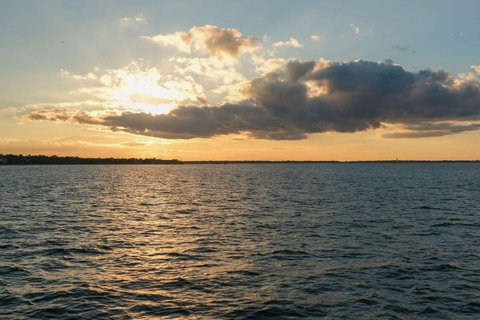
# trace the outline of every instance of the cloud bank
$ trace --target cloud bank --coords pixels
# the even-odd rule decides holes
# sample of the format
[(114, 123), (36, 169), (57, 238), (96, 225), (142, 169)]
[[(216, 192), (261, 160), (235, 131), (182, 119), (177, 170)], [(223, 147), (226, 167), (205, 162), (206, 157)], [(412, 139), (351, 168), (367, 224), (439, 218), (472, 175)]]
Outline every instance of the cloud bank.
[[(442, 70), (422, 70), (418, 72), (411, 72), (391, 62), (350, 61), (346, 62), (289, 60), (283, 67), (265, 74), (249, 82), (240, 90), (246, 100), (236, 103), (200, 106), (180, 105), (166, 114), (158, 114), (126, 112), (95, 115), (82, 111), (56, 109), (36, 111), (25, 116), (27, 120), (54, 121), (64, 121), (108, 127), (112, 130), (167, 139), (181, 139), (204, 138), (230, 134), (245, 134), (258, 139), (283, 140), (305, 139), (309, 134), (328, 132), (354, 132), (379, 128), (384, 124), (395, 124), (404, 128), (401, 132), (386, 134), (386, 138), (413, 138), (439, 136), (480, 129), (480, 125), (473, 122), (480, 120), (480, 81), (474, 76), (455, 77)], [(236, 49), (230, 52), (240, 52)]]

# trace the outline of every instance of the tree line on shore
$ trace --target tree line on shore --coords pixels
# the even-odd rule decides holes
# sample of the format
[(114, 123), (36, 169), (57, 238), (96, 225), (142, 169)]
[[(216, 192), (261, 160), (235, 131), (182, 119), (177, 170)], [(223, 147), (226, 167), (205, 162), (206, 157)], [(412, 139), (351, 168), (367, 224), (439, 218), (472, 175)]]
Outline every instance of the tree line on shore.
[(17, 164), (181, 164), (182, 162), (176, 159), (165, 160), (153, 158), (85, 158), (69, 156), (64, 157), (53, 155), (54, 156), (38, 155), (26, 155), (0, 154), (0, 164), (10, 164), (8, 165)]

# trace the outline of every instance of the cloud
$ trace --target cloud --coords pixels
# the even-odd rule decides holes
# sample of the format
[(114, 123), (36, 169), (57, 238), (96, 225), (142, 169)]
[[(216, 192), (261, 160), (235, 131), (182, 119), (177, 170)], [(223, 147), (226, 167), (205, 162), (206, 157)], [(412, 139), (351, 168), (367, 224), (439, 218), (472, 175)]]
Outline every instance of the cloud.
[(91, 73), (89, 73), (85, 75), (72, 74), (69, 72), (63, 69), (60, 69), (63, 76), (67, 76), (72, 78), (76, 80), (96, 80), (97, 78), (97, 76), (95, 74)]
[(46, 110), (40, 110), (34, 111), (24, 116), (23, 119), (27, 120), (36, 121), (62, 122), (70, 122), (84, 124), (94, 124), (101, 125), (102, 121), (90, 114), (84, 111), (73, 110), (65, 109), (60, 109), (56, 109)]
[(290, 47), (303, 48), (303, 45), (300, 43), (294, 38), (290, 38), (290, 40), (286, 41), (282, 41), (274, 43), (273, 44), (274, 47)]
[(147, 145), (148, 143), (132, 141), (131, 142), (127, 142), (121, 143), (121, 145), (131, 147), (138, 147)]
[[(209, 83), (216, 86), (208, 92), (216, 96), (216, 97), (225, 95), (225, 100), (230, 101), (236, 100), (234, 101), (243, 100), (239, 90), (241, 87), (249, 82), (247, 78), (237, 71), (236, 66), (238, 65), (226, 63), (222, 60), (218, 60), (210, 57), (208, 58), (202, 58), (196, 57), (192, 58), (179, 57), (175, 58), (170, 58), (169, 61), (176, 63), (175, 67), (175, 71), (179, 76), (184, 77), (188, 75), (194, 76), (197, 80), (201, 80), (208, 85)], [(211, 94), (208, 98), (212, 98)]]
[(311, 37), (310, 37), (312, 41), (317, 41), (321, 40), (321, 37), (318, 35), (311, 35)]
[[(137, 62), (132, 62), (128, 65), (122, 68), (105, 70), (104, 72), (96, 71), (96, 75), (91, 72), (84, 76), (72, 74), (65, 70), (61, 69), (62, 75), (78, 80), (84, 80), (81, 87), (71, 92), (71, 94), (84, 99), (82, 103), (91, 105), (93, 100), (98, 105), (103, 105), (103, 108), (134, 111), (147, 111), (151, 113), (157, 113), (168, 112), (175, 104), (182, 103), (192, 103), (198, 101), (205, 101), (205, 96), (203, 87), (190, 76), (184, 74), (179, 77), (172, 75), (167, 76), (160, 74), (159, 70), (155, 67), (147, 67), (141, 60)], [(57, 103), (55, 107), (60, 108), (67, 108), (67, 107)]]
[(8, 119), (12, 118), (16, 116), (22, 111), (21, 109), (25, 109), (25, 107), (24, 107), (20, 109), (15, 107), (13, 107), (9, 106), (11, 107), (0, 108), (0, 120), (3, 119)]
[(392, 49), (397, 50), (403, 53), (409, 52), (410, 51), (410, 47), (408, 45), (406, 46), (393, 45), (392, 48)]
[(174, 46), (179, 50), (186, 53), (196, 52), (203, 53), (207, 53), (211, 56), (221, 60), (235, 60), (241, 55), (245, 53), (250, 53), (258, 49), (257, 37), (245, 37), (236, 29), (225, 29), (210, 25), (200, 27), (193, 27), (187, 32), (177, 32), (172, 34), (160, 35), (150, 37), (146, 36), (142, 38), (149, 39), (164, 46)]
[(479, 130), (480, 128), (480, 124), (475, 123), (462, 125), (456, 125), (448, 122), (444, 123), (430, 123), (425, 123), (412, 125), (408, 125), (403, 128), (408, 131), (403, 131), (388, 133), (384, 134), (383, 137), (388, 138), (396, 139), (405, 138), (414, 138), (437, 137), (470, 131)]
[(257, 72), (268, 73), (274, 71), (278, 69), (282, 69), (285, 65), (287, 61), (286, 59), (280, 58), (273, 58), (269, 59), (259, 58), (254, 61), (256, 65), (256, 70)]
[(147, 23), (147, 19), (145, 15), (141, 12), (134, 17), (133, 18), (129, 17), (125, 17), (121, 19), (120, 20), (121, 24), (124, 25), (132, 25), (136, 23), (142, 23), (146, 24)]
[[(456, 78), (442, 70), (422, 70), (418, 72), (411, 72), (391, 62), (371, 62), (362, 60), (342, 62), (289, 60), (283, 69), (277, 69), (251, 81), (241, 90), (245, 100), (239, 103), (200, 106), (180, 105), (166, 114), (153, 115), (143, 112), (120, 112), (94, 116), (81, 110), (75, 113), (58, 109), (49, 111), (39, 110), (26, 115), (25, 119), (49, 121), (66, 121), (104, 126), (114, 130), (140, 135), (171, 139), (207, 138), (219, 135), (236, 134), (245, 134), (258, 139), (286, 140), (305, 139), (309, 134), (327, 132), (354, 132), (378, 128), (385, 124), (404, 125), (407, 132), (386, 134), (388, 138), (438, 136), (479, 129), (480, 111), (480, 81), (474, 77), (464, 77)], [(462, 123), (453, 125), (452, 121)]]
[(355, 26), (355, 24), (353, 23), (351, 23), (350, 26), (351, 27), (355, 34), (359, 34), (360, 32), (360, 31), (359, 27)]
[(292, 60), (287, 62), (285, 66), (286, 72), (286, 80), (291, 83), (295, 83), (296, 82), (303, 77), (313, 70), (316, 64), (316, 62), (315, 61), (311, 61), (303, 62), (296, 60)]
[(471, 66), (471, 69), (475, 72), (480, 76), (480, 65), (478, 66)]

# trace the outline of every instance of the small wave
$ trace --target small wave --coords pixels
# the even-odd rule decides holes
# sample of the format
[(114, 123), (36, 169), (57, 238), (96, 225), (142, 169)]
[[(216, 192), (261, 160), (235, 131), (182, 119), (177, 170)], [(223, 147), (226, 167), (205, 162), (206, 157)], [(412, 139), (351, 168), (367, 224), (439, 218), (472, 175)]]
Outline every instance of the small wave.
[(462, 270), (462, 268), (446, 263), (447, 264), (440, 264), (440, 265), (424, 267), (420, 268), (420, 271), (430, 271), (441, 272), (457, 270)]
[(190, 249), (185, 251), (185, 252), (202, 253), (214, 253), (219, 251), (212, 248), (204, 247), (200, 247), (198, 248)]
[(448, 227), (457, 225), (457, 224), (446, 222), (442, 223), (432, 225), (432, 228), (439, 227)]
[(338, 286), (333, 284), (325, 285), (316, 285), (318, 284), (308, 287), (304, 288), (303, 291), (309, 294), (317, 295), (329, 292), (341, 291), (342, 288)]
[(98, 247), (96, 246), (84, 246), (86, 247), (64, 248), (57, 248), (45, 249), (40, 253), (47, 256), (71, 256), (76, 254), (81, 255), (101, 255), (113, 250), (113, 249), (107, 246)]
[(415, 209), (428, 210), (442, 210), (441, 208), (437, 208), (425, 205), (423, 206), (418, 207)]
[(7, 276), (7, 275), (26, 276), (30, 274), (26, 269), (20, 267), (14, 266), (0, 266), (0, 275)]
[(0, 234), (3, 235), (8, 235), (19, 234), (19, 232), (13, 229), (6, 226), (1, 226), (0, 224)]
[(107, 247), (105, 247), (102, 249), (98, 247), (85, 247), (81, 248), (74, 248), (68, 249), (70, 252), (83, 255), (100, 255), (105, 254), (110, 251), (112, 251), (112, 249)]
[(226, 273), (231, 274), (235, 274), (247, 276), (260, 276), (260, 273), (252, 271), (244, 270), (237, 270), (233, 271), (229, 271)]
[(185, 279), (181, 277), (177, 277), (179, 278), (172, 279), (163, 283), (156, 285), (156, 288), (169, 291), (172, 290), (189, 291), (193, 290), (201, 292), (209, 292), (207, 288), (197, 284), (189, 280)]
[(165, 253), (166, 256), (174, 258), (178, 260), (201, 260), (202, 257), (200, 257), (196, 255), (192, 255), (175, 252), (170, 252), (172, 253)]
[(175, 213), (182, 214), (190, 214), (196, 212), (198, 212), (198, 209), (194, 208), (190, 208), (192, 209), (185, 209), (175, 210)]
[[(0, 305), (4, 306), (17, 307), (21, 305), (31, 305), (33, 304), (29, 301), (13, 295), (11, 294), (7, 294), (9, 295), (0, 295)], [(0, 316), (2, 314), (1, 310), (0, 312)]]
[(276, 306), (268, 306), (266, 307), (261, 309), (254, 312), (253, 312), (252, 316), (256, 319), (261, 318), (287, 318), (285, 317), (294, 318), (303, 318), (304, 316), (302, 313), (298, 312), (292, 308), (284, 308)]
[(469, 302), (462, 305), (456, 308), (455, 310), (460, 313), (467, 314), (475, 316), (479, 314), (480, 314), (480, 302), (473, 301), (469, 301)]
[(4, 250), (9, 249), (16, 249), (20, 248), (20, 246), (11, 244), (0, 244), (0, 249)]
[(168, 306), (144, 304), (140, 304), (134, 306), (129, 309), (130, 312), (139, 313), (143, 315), (150, 316), (163, 317), (167, 316), (171, 318), (181, 316), (187, 316), (191, 314), (191, 312), (185, 308)]
[(61, 306), (55, 306), (57, 307), (52, 307), (40, 308), (40, 307), (33, 311), (28, 314), (31, 317), (35, 319), (61, 319), (67, 312), (66, 308), (65, 308)]
[(357, 300), (354, 302), (359, 303), (371, 306), (380, 304), (380, 302), (378, 302), (378, 301), (366, 298), (362, 298)]
[(478, 227), (480, 226), (479, 224), (471, 223), (463, 223), (459, 222), (457, 223), (447, 222), (443, 222), (445, 223), (441, 223), (432, 225), (432, 227), (453, 227), (451, 226), (459, 227)]
[(151, 293), (141, 293), (131, 296), (136, 300), (141, 300), (153, 302), (158, 302), (166, 300), (171, 299), (171, 298), (164, 295)]
[(138, 205), (143, 206), (154, 206), (157, 204), (151, 203), (142, 202)]
[(436, 319), (448, 319), (447, 315), (440, 311), (433, 308), (429, 306), (430, 307), (426, 307), (426, 308), (417, 314), (422, 315), (435, 316)]
[(290, 302), (280, 302), (282, 301), (275, 302), (266, 302), (262, 305), (255, 307), (249, 306), (237, 308), (226, 313), (226, 318), (231, 319), (300, 319), (308, 317), (314, 318), (318, 318), (326, 316), (326, 312), (317, 307), (315, 308), (311, 307), (303, 308), (300, 306), (295, 306)]
[(286, 249), (288, 250), (278, 250), (274, 251), (269, 254), (270, 258), (271, 258), (279, 260), (292, 260), (305, 259), (312, 256), (308, 253), (307, 252), (294, 250), (290, 250)]

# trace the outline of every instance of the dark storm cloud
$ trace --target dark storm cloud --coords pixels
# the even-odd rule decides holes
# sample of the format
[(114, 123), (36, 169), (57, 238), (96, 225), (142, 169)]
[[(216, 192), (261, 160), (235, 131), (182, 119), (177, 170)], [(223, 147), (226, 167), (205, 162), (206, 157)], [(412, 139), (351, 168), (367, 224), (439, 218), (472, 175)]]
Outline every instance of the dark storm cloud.
[[(70, 114), (58, 111), (58, 118), (51, 114), (38, 111), (26, 116), (32, 120), (69, 121), (107, 126), (114, 130), (169, 139), (205, 138), (220, 135), (246, 132), (254, 138), (279, 140), (305, 139), (307, 134), (326, 132), (353, 132), (377, 128), (386, 123), (406, 125), (409, 132), (395, 133), (386, 136), (392, 138), (437, 136), (479, 129), (478, 125), (459, 126), (447, 125), (434, 130), (431, 123), (444, 121), (480, 120), (480, 86), (478, 80), (455, 79), (448, 73), (441, 70), (424, 70), (414, 73), (390, 62), (381, 63), (360, 61), (340, 63), (330, 62), (321, 66), (312, 61), (289, 61), (285, 67), (285, 71), (275, 71), (253, 80), (243, 92), (248, 99), (240, 104), (227, 104), (219, 106), (181, 106), (164, 115), (125, 112), (121, 114), (95, 118), (84, 112)], [(322, 94), (315, 94), (311, 87), (321, 90)]]

